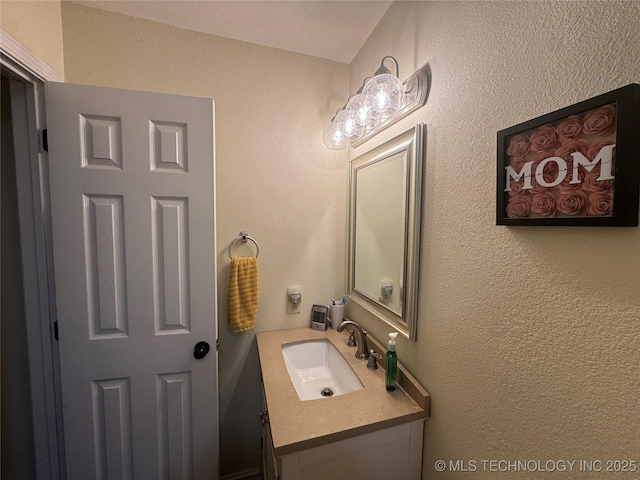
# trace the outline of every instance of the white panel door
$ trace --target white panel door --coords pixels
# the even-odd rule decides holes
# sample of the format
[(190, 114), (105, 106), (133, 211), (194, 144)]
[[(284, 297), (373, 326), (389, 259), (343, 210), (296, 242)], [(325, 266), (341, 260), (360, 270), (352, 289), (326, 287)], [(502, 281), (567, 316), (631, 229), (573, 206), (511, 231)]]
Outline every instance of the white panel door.
[[(213, 100), (48, 82), (45, 90), (49, 148), (52, 218), (67, 470), (69, 480), (108, 479), (212, 479), (218, 477), (217, 322), (216, 317), (214, 189), (214, 113)], [(193, 358), (196, 343), (207, 342), (211, 349), (203, 359)]]

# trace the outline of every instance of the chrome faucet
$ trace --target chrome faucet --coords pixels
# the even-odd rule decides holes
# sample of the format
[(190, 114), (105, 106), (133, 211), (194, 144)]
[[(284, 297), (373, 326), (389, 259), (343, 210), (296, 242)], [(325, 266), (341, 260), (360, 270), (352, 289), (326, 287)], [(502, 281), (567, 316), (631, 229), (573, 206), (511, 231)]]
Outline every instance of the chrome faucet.
[(337, 332), (341, 332), (348, 326), (352, 326), (355, 328), (353, 330), (357, 337), (357, 350), (354, 356), (359, 359), (365, 359), (369, 358), (369, 351), (366, 337), (367, 333), (366, 330), (362, 329), (357, 323), (350, 320), (346, 320), (341, 323), (337, 328)]

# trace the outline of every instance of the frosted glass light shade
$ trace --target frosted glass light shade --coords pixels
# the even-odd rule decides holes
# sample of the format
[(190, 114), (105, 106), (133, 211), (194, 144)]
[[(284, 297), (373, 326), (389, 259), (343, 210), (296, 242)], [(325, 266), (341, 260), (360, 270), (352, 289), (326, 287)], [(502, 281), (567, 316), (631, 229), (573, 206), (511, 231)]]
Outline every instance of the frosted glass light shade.
[(381, 74), (373, 77), (367, 84), (363, 92), (365, 96), (370, 97), (371, 105), (372, 110), (379, 113), (382, 119), (387, 118), (401, 109), (404, 98), (404, 89), (403, 85), (398, 78), (390, 74)]
[(323, 129), (323, 141), (327, 148), (335, 150), (346, 148), (349, 138), (343, 134), (343, 133), (337, 126), (335, 122), (332, 122)]
[(337, 129), (341, 130), (342, 134), (350, 139), (354, 138), (358, 138), (364, 133), (364, 126), (357, 122), (357, 111), (352, 109), (347, 105), (346, 109), (340, 112), (336, 117), (333, 123), (335, 124)]
[(354, 110), (356, 113), (355, 118), (357, 123), (367, 129), (373, 128), (379, 124), (380, 118), (380, 113), (372, 109), (373, 96), (362, 93), (355, 96), (348, 104), (347, 108)]

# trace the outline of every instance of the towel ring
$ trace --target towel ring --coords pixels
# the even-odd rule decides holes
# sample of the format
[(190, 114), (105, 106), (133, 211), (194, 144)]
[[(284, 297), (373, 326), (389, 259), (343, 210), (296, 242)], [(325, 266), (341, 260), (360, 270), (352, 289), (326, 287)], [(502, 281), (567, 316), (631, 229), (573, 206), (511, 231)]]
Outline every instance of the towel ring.
[(228, 251), (229, 257), (232, 258), (231, 249), (236, 242), (239, 241), (245, 243), (249, 240), (253, 242), (255, 244), (256, 248), (256, 259), (259, 255), (259, 246), (256, 240), (248, 235), (248, 232), (244, 231), (239, 233), (238, 237), (237, 237), (233, 240), (229, 246)]

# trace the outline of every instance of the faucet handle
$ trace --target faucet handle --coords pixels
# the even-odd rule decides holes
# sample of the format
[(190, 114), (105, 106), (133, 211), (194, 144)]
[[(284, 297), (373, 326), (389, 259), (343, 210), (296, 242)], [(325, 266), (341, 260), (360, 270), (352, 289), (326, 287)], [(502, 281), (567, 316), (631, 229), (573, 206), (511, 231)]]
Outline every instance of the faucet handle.
[(367, 368), (373, 370), (377, 369), (378, 365), (376, 359), (382, 359), (382, 355), (376, 352), (375, 351), (374, 349), (370, 349), (369, 353), (370, 353), (369, 359), (367, 363)]
[(357, 345), (355, 338), (354, 331), (352, 330), (348, 330), (349, 332), (349, 336), (347, 344), (347, 346), (352, 347), (356, 347)]

